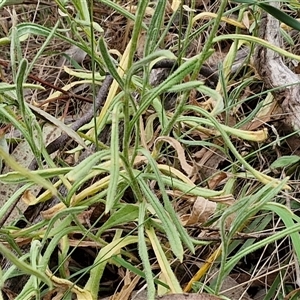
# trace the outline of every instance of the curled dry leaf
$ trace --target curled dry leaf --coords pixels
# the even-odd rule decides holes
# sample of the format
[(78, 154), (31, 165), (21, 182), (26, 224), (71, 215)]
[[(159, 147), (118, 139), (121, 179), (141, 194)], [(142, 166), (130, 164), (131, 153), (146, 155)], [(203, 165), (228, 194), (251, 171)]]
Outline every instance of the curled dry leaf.
[(78, 247), (76, 248), (80, 247), (84, 248), (86, 247), (99, 248), (99, 244), (97, 242), (89, 241), (85, 241), (69, 239), (68, 242), (69, 240), (69, 245), (72, 247)]
[(180, 6), (181, 5), (181, 1), (177, 0), (173, 0), (172, 3), (171, 7), (173, 12), (177, 11), (177, 10)]
[[(68, 280), (61, 278), (58, 277), (54, 275), (53, 274), (48, 268), (45, 273), (51, 280), (55, 287), (57, 287), (64, 291), (63, 296), (65, 293), (65, 291), (70, 291), (75, 294), (76, 294), (76, 299), (79, 300), (93, 300), (92, 296), (90, 292), (86, 290), (81, 288), (72, 282)], [(57, 299), (61, 299), (63, 298), (59, 298)]]
[(211, 177), (208, 181), (208, 184), (209, 188), (214, 190), (215, 189), (220, 185), (223, 180), (227, 178), (227, 174), (225, 172), (221, 171), (222, 172), (217, 173)]
[(213, 176), (219, 171), (219, 167), (221, 163), (223, 163), (227, 159), (225, 155), (220, 150), (216, 149), (202, 149), (202, 150), (193, 154), (193, 158), (197, 159), (198, 158), (200, 159), (196, 164), (198, 171), (199, 174), (202, 180), (208, 179), (209, 178)]
[(206, 222), (214, 213), (216, 209), (217, 205), (216, 203), (206, 199), (202, 197), (197, 197), (193, 205), (192, 209), (191, 214), (181, 215), (181, 220), (184, 226), (189, 225), (201, 224)]
[(30, 205), (36, 204), (36, 197), (30, 190), (26, 190), (22, 196), (21, 195), (21, 200), (27, 205), (29, 206)]
[(63, 203), (60, 203), (56, 204), (56, 205), (52, 207), (47, 210), (41, 212), (42, 217), (47, 220), (49, 220), (53, 217), (59, 212), (65, 209), (66, 207)]
[(160, 141), (164, 141), (170, 144), (176, 151), (177, 152), (179, 161), (182, 168), (186, 173), (188, 176), (189, 177), (193, 176), (194, 168), (187, 163), (184, 150), (180, 143), (176, 140), (173, 138), (165, 136), (161, 136), (156, 139), (156, 142)]
[(140, 279), (140, 277), (139, 276), (135, 276), (132, 280), (130, 272), (127, 270), (126, 274), (124, 278), (124, 285), (119, 293), (113, 296), (110, 300), (129, 300), (131, 299), (131, 295), (134, 289), (138, 283)]
[[(206, 222), (214, 213), (217, 207), (217, 203), (225, 204), (229, 206), (233, 204), (235, 200), (232, 195), (222, 195), (224, 196), (214, 197), (209, 200), (202, 197), (197, 197), (194, 202), (190, 214), (183, 214), (180, 218), (183, 225), (185, 226), (189, 225), (189, 226), (202, 224)], [(226, 228), (229, 228), (236, 216), (233, 212), (232, 214), (228, 216), (225, 222)], [(191, 197), (188, 199), (191, 200)]]

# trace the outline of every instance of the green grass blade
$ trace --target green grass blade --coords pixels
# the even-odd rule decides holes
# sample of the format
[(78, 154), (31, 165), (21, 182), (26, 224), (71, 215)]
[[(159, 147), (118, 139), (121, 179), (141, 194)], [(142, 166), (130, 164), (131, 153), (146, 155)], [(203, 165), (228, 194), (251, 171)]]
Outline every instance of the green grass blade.
[(138, 236), (139, 240), (138, 247), (139, 255), (141, 259), (143, 264), (145, 277), (147, 284), (147, 289), (148, 287), (147, 293), (148, 299), (154, 299), (156, 295), (156, 292), (154, 284), (154, 276), (152, 272), (149, 255), (148, 254), (148, 248), (145, 236), (145, 224), (146, 206), (146, 202), (142, 201), (139, 205), (139, 210), (138, 225), (139, 223), (138, 232)]
[(98, 299), (99, 286), (103, 273), (105, 267), (107, 263), (108, 259), (112, 258), (114, 255), (118, 254), (120, 250), (130, 244), (137, 243), (139, 238), (132, 236), (128, 236), (126, 237), (115, 240), (106, 246), (101, 249), (96, 258), (94, 262), (93, 267), (90, 272), (90, 276), (86, 284), (84, 289), (91, 293), (94, 300)]
[(177, 278), (176, 277), (170, 266), (170, 264), (163, 250), (154, 230), (154, 228), (150, 228), (145, 230), (150, 240), (157, 259), (162, 272), (172, 293), (182, 293), (182, 290)]
[(10, 251), (1, 243), (0, 244), (0, 252), (17, 267), (21, 270), (26, 274), (32, 275), (38, 277), (50, 287), (52, 287), (52, 283), (50, 279), (42, 272), (34, 268), (21, 260), (20, 260)]
[(180, 261), (182, 261), (183, 257), (183, 249), (179, 234), (177, 230), (169, 216), (162, 205), (159, 200), (146, 183), (141, 177), (137, 177), (138, 181), (142, 191), (147, 200), (151, 205), (162, 223), (162, 225), (165, 231), (171, 246), (173, 252)]
[(110, 171), (110, 179), (107, 194), (105, 210), (105, 213), (107, 213), (113, 208), (116, 203), (116, 197), (118, 186), (119, 177), (120, 169), (119, 143), (119, 116), (122, 103), (120, 102), (115, 105), (113, 110), (112, 117), (111, 139), (110, 148), (111, 152)]
[(181, 239), (184, 244), (188, 247), (190, 251), (194, 253), (194, 247), (192, 242), (187, 232), (181, 223), (176, 213), (166, 192), (164, 183), (163, 182), (161, 178), (161, 174), (158, 169), (156, 163), (152, 157), (151, 157), (150, 153), (143, 149), (139, 149), (139, 151), (147, 157), (152, 170), (153, 171), (163, 198), (164, 206), (176, 228), (177, 229)]

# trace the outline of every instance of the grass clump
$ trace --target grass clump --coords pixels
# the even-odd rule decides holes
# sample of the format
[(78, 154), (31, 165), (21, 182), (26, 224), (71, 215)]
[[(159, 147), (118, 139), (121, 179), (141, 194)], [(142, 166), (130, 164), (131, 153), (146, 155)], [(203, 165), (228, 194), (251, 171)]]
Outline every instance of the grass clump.
[[(221, 1), (218, 7), (207, 1), (203, 5), (194, 0), (184, 4), (164, 0), (156, 2), (142, 1), (127, 3), (106, 0), (96, 2), (59, 0), (34, 6), (2, 6), (7, 22), (2, 24), (1, 54), (2, 81), (0, 85), (2, 133), (0, 152), (4, 169), (0, 176), (4, 197), (0, 211), (2, 222), (0, 251), (2, 255), (2, 295), (13, 293), (16, 299), (73, 299), (96, 299), (115, 294), (120, 299), (130, 299), (131, 293), (145, 286), (148, 300), (167, 293), (204, 292), (233, 300), (232, 288), (241, 285), (242, 290), (237, 299), (248, 299), (264, 289), (263, 299), (283, 299), (290, 293), (297, 294), (297, 269), (300, 250), (297, 243), (299, 223), (297, 197), (298, 155), (290, 156), (293, 143), (298, 140), (297, 132), (283, 131), (270, 90), (265, 90), (252, 62), (255, 45), (261, 44), (290, 58), (299, 60), (299, 56), (277, 47), (257, 37), (257, 22), (260, 17), (260, 8), (254, 5)], [(49, 145), (58, 136), (66, 133), (68, 137), (58, 147), (59, 153), (50, 156)], [(73, 119), (83, 119), (92, 108), (95, 116), (77, 128)], [(30, 163), (34, 158), (38, 166), (34, 171)], [(233, 279), (229, 288), (224, 283)], [(19, 210), (11, 210), (16, 203)]]

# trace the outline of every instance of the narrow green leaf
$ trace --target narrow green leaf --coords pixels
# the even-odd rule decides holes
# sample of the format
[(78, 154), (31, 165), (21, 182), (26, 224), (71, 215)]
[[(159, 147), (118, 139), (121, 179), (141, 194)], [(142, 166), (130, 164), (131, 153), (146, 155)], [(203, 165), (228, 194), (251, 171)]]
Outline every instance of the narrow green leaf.
[(226, 264), (224, 270), (226, 274), (228, 270), (233, 268), (243, 257), (261, 248), (274, 242), (278, 240), (286, 237), (286, 236), (299, 231), (299, 224), (297, 223), (290, 227), (282, 230), (258, 242), (253, 244), (252, 246), (242, 250), (230, 258), (230, 259)]
[(299, 31), (300, 31), (300, 22), (290, 16), (281, 10), (268, 4), (260, 2), (258, 2), (257, 5), (259, 6), (264, 10), (273, 16), (278, 20), (295, 29)]
[(116, 68), (116, 64), (112, 61), (112, 58), (107, 49), (106, 44), (103, 37), (101, 37), (99, 41), (99, 46), (100, 50), (104, 63), (105, 63), (108, 70), (113, 77), (123, 89), (124, 86), (124, 82), (122, 78), (120, 76)]
[(72, 2), (76, 9), (76, 10), (79, 14), (80, 20), (76, 20), (77, 22), (80, 21), (84, 21), (88, 23), (85, 25), (88, 25), (90, 21), (90, 17), (88, 5), (87, 3), (89, 3), (86, 1), (74, 1)]
[(117, 201), (116, 196), (118, 189), (118, 185), (120, 170), (119, 144), (119, 120), (120, 110), (122, 103), (118, 102), (115, 106), (112, 113), (112, 119), (111, 138), (111, 142), (110, 147), (111, 151), (110, 172), (110, 179), (107, 194), (105, 210), (106, 214), (113, 208)]
[[(164, 183), (166, 185), (175, 189), (177, 189), (181, 191), (185, 194), (204, 197), (205, 198), (210, 198), (222, 195), (224, 191), (215, 191), (208, 189), (196, 186), (197, 185), (191, 185), (178, 179), (170, 177), (165, 175), (161, 175), (161, 179)], [(145, 174), (140, 176), (146, 179), (156, 180), (157, 179), (155, 175), (153, 174)]]
[[(116, 256), (112, 259), (117, 262), (116, 263), (121, 265), (122, 266), (126, 269), (131, 271), (132, 273), (136, 274), (141, 277), (146, 279), (145, 273), (138, 268), (134, 266), (130, 263), (121, 257), (117, 256)], [(153, 279), (154, 283), (162, 286), (167, 289), (169, 289), (169, 286), (165, 283), (157, 279)], [(150, 272), (151, 270), (151, 266), (148, 258), (148, 262), (150, 267)], [(148, 299), (153, 299), (154, 297), (148, 297)], [(149, 287), (147, 284), (147, 289), (149, 292)], [(155, 297), (155, 286), (154, 288), (154, 295)], [(139, 242), (140, 244), (140, 240), (139, 238)]]
[(36, 269), (19, 259), (1, 243), (0, 244), (0, 252), (17, 267), (21, 270), (26, 274), (32, 275), (38, 277), (50, 287), (52, 287), (52, 283), (50, 279), (42, 272)]
[(133, 126), (137, 121), (140, 116), (147, 108), (152, 102), (152, 101), (164, 92), (171, 88), (176, 84), (180, 82), (184, 79), (186, 75), (190, 74), (193, 70), (198, 59), (198, 56), (195, 56), (181, 65), (178, 69), (174, 72), (163, 82), (158, 86), (149, 90), (144, 96), (144, 99), (141, 99), (140, 107), (139, 108), (136, 113), (133, 117), (131, 121), (131, 126)]
[(27, 60), (23, 58), (20, 62), (16, 78), (16, 86), (17, 98), (20, 108), (22, 114), (24, 115), (26, 110), (25, 107), (25, 102), (23, 96), (23, 83), (25, 80), (25, 74), (28, 67), (28, 62)]
[[(274, 211), (282, 220), (287, 228), (293, 227), (292, 226), (296, 223), (293, 220), (293, 216), (294, 214), (285, 206), (281, 205), (277, 203), (268, 203), (263, 207), (269, 210)], [(299, 232), (291, 232), (290, 235), (292, 242), (292, 244), (298, 259), (298, 262), (300, 262), (300, 246), (299, 242), (300, 238)], [(297, 223), (300, 229), (300, 223), (298, 222)]]
[(152, 53), (156, 50), (158, 37), (160, 37), (161, 27), (163, 24), (164, 16), (166, 12), (166, 9), (165, 9), (167, 1), (165, 0), (161, 0), (156, 3), (155, 11), (151, 19), (150, 26), (149, 24), (149, 29), (147, 32), (147, 37), (144, 49), (145, 54), (143, 55), (146, 56)]
[[(134, 21), (135, 23), (136, 19), (136, 16), (128, 11), (128, 10), (124, 8), (120, 5), (117, 4), (117, 3), (110, 0), (101, 0), (102, 3), (112, 8), (112, 10), (117, 12), (119, 13), (128, 19)], [(148, 30), (148, 27), (144, 24), (146, 23), (142, 23), (142, 25), (143, 29)]]
[(10, 166), (13, 169), (17, 171), (22, 175), (27, 178), (49, 190), (52, 194), (52, 195), (56, 195), (57, 191), (55, 187), (49, 182), (40, 176), (29, 171), (20, 165), (14, 160), (1, 148), (0, 149), (0, 157), (1, 157), (5, 160), (6, 164)]
[[(11, 91), (15, 91), (16, 89), (16, 85), (14, 84), (10, 84), (2, 82), (0, 84), (0, 93)], [(30, 89), (41, 90), (45, 90), (45, 88), (41, 86), (36, 84), (24, 83), (23, 85), (23, 89)]]
[(100, 151), (94, 153), (90, 155), (76, 166), (66, 175), (66, 177), (69, 181), (74, 182), (78, 181), (82, 179), (88, 174), (91, 172), (92, 167), (93, 167), (98, 163), (101, 158), (102, 157), (107, 154), (107, 151), (104, 151), (104, 153)]
[[(0, 181), (4, 183), (15, 183), (13, 184), (22, 183), (27, 183), (32, 181), (27, 176), (16, 171), (15, 171), (4, 174), (0, 174)], [(59, 175), (63, 175), (67, 173), (71, 170), (72, 170), (71, 166), (66, 168), (55, 168), (39, 170), (35, 171), (31, 171), (31, 173), (36, 174), (37, 174), (43, 178), (52, 178)]]
[(93, 264), (93, 268), (90, 272), (90, 276), (86, 284), (84, 289), (91, 292), (93, 299), (98, 299), (98, 293), (101, 279), (106, 265), (108, 260), (109, 259), (118, 253), (119, 253), (122, 248), (130, 244), (137, 243), (139, 238), (131, 236), (126, 237), (115, 240), (106, 246), (101, 249), (95, 260)]
[(254, 43), (256, 43), (274, 51), (286, 57), (300, 61), (300, 56), (288, 51), (274, 45), (269, 42), (268, 42), (263, 39), (253, 36), (241, 34), (223, 34), (225, 35), (220, 35), (215, 37), (214, 39), (214, 43), (217, 43), (221, 41), (230, 39), (235, 40), (241, 40), (248, 41)]
[(131, 204), (126, 204), (119, 209), (112, 213), (108, 220), (102, 225), (97, 234), (97, 236), (101, 236), (102, 233), (106, 230), (122, 224), (125, 224), (134, 221), (138, 218), (139, 212), (139, 208), (137, 205)]
[(128, 68), (130, 68), (133, 63), (135, 53), (136, 53), (138, 41), (143, 28), (143, 22), (145, 14), (146, 9), (148, 6), (149, 0), (142, 0), (144, 1), (139, 1), (138, 0), (136, 9), (134, 25), (133, 29), (131, 33), (131, 42), (130, 51), (129, 51), (127, 60), (128, 62)]
[(156, 161), (153, 159), (149, 152), (143, 149), (140, 149), (141, 153), (143, 153), (147, 158), (155, 175), (158, 185), (162, 195), (165, 208), (169, 215), (177, 230), (183, 243), (188, 247), (190, 251), (194, 253), (195, 249), (190, 237), (180, 221), (173, 207), (167, 194), (165, 189), (165, 185), (162, 179), (162, 175), (159, 170), (158, 170)]
[(139, 214), (138, 221), (139, 226), (138, 229), (138, 239), (139, 237), (138, 249), (140, 257), (143, 263), (144, 271), (145, 275), (144, 276), (146, 280), (148, 289), (147, 292), (148, 299), (154, 299), (155, 297), (156, 292), (154, 284), (154, 276), (152, 272), (152, 269), (148, 252), (148, 247), (146, 242), (145, 233), (145, 225), (146, 205), (146, 201), (142, 201), (140, 204)]
[(150, 240), (158, 262), (162, 272), (169, 286), (172, 293), (182, 293), (182, 289), (175, 275), (170, 266), (170, 264), (166, 256), (156, 235), (154, 228), (149, 228), (151, 229), (146, 230), (148, 236)]
[(270, 168), (274, 169), (278, 168), (282, 168), (287, 167), (294, 164), (299, 162), (300, 160), (300, 156), (294, 155), (290, 155), (292, 156), (282, 156), (280, 157), (276, 160), (270, 165)]
[(250, 5), (257, 4), (257, 1), (249, 0), (232, 0), (232, 2), (241, 3), (249, 4)]
[(57, 21), (55, 25), (52, 28), (49, 34), (46, 39), (39, 48), (38, 52), (36, 54), (33, 59), (32, 59), (30, 64), (26, 71), (25, 75), (27, 78), (32, 69), (36, 64), (37, 61), (41, 56), (44, 52), (46, 48), (53, 39), (53, 37), (60, 23), (60, 21)]
[(33, 105), (29, 104), (27, 104), (30, 108), (32, 110), (47, 120), (51, 123), (55, 125), (64, 131), (67, 135), (73, 139), (80, 145), (84, 148), (87, 149), (87, 147), (82, 138), (78, 135), (76, 131), (75, 131), (71, 128), (58, 119), (54, 117), (45, 111)]
[(162, 204), (161, 204), (159, 200), (146, 183), (141, 177), (138, 177), (137, 179), (142, 190), (146, 198), (149, 202), (155, 211), (155, 212), (159, 218), (165, 231), (171, 246), (173, 252), (180, 261), (182, 261), (183, 257), (183, 249), (179, 234), (177, 230)]

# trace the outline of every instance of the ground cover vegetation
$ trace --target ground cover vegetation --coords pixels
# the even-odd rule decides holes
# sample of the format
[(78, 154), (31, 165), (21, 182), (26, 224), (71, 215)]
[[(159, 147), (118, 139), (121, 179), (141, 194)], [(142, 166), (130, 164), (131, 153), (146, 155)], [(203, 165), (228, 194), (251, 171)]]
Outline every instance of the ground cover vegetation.
[(189, 1), (118, 1), (114, 0), (84, 1), (0, 1), (0, 112), (1, 130), (0, 141), (1, 173), (0, 177), (1, 299), (146, 299), (254, 299), (299, 299), (300, 274), (299, 213), (299, 78), (299, 3), (293, 0), (282, 2), (193, 0)]

